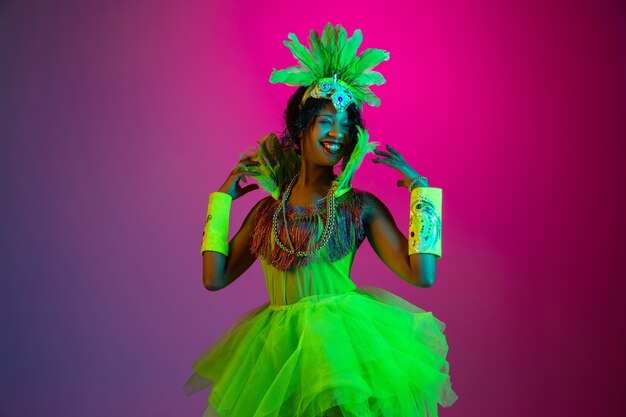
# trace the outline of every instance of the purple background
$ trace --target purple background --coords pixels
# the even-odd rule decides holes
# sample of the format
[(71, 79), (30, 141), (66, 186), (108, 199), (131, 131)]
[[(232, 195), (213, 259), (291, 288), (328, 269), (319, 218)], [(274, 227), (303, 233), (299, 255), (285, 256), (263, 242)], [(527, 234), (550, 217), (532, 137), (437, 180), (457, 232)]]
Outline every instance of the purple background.
[[(364, 46), (389, 49), (392, 59), (378, 67), (389, 81), (374, 91), (382, 98), (382, 108), (364, 110), (372, 139), (395, 146), (433, 185), (444, 188), (444, 252), (435, 286), (427, 290), (412, 287), (390, 273), (366, 243), (357, 256), (353, 274), (358, 285), (377, 285), (400, 295), (446, 321), (453, 386), (460, 398), (442, 417), (623, 416), (625, 411), (625, 309), (623, 204), (626, 126), (626, 6), (617, 0), (525, 1), (437, 1), (310, 3), (291, 1), (226, 2), (146, 0), (95, 2), (73, 0), (43, 2), (7, 0), (0, 3), (0, 111), (2, 208), (0, 313), (1, 337), (0, 416), (201, 416), (207, 395), (185, 397), (181, 388), (196, 357), (240, 315), (267, 300), (259, 264), (230, 287), (215, 294), (202, 288), (199, 248), (208, 193), (219, 188), (243, 151), (264, 133), (281, 129), (281, 113), (292, 88), (267, 82), (271, 69), (292, 65), (294, 61), (282, 42), (291, 30), (302, 39), (329, 21), (364, 30)], [(390, 208), (402, 230), (408, 225), (408, 192), (395, 186), (398, 175), (387, 167), (365, 161), (354, 186), (376, 193)], [(234, 202), (231, 234), (263, 193), (257, 192)]]

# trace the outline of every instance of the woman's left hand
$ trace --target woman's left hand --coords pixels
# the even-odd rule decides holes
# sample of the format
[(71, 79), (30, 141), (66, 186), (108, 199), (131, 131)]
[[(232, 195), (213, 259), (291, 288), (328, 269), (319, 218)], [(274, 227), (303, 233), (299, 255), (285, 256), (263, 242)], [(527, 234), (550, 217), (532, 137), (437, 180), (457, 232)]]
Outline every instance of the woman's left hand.
[[(386, 145), (387, 152), (376, 150), (372, 151), (381, 157), (370, 159), (374, 163), (382, 163), (396, 169), (403, 177), (403, 179), (397, 182), (398, 187), (408, 187), (414, 179), (418, 177), (419, 175), (405, 160), (401, 154), (390, 146)], [(428, 183), (426, 179), (422, 177), (415, 185), (428, 187)]]

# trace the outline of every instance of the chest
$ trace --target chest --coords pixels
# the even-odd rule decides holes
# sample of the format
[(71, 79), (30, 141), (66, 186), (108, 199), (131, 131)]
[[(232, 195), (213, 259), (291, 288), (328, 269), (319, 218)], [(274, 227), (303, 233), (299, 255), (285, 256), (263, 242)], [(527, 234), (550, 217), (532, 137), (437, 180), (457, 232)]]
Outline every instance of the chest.
[(363, 221), (363, 200), (360, 194), (352, 190), (339, 198), (332, 204), (326, 199), (320, 199), (306, 206), (283, 204), (281, 200), (268, 200), (261, 206), (255, 223), (250, 246), (251, 252), (264, 260), (277, 269), (287, 271), (315, 262), (335, 262), (356, 251), (364, 239)]

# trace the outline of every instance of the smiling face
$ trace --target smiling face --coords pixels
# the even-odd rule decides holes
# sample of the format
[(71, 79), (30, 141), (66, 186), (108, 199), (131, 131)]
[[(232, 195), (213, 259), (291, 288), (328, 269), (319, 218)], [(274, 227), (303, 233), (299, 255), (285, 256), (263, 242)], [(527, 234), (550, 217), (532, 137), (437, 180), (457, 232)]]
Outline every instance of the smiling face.
[(314, 164), (322, 166), (334, 166), (351, 150), (350, 129), (350, 125), (347, 111), (338, 113), (332, 103), (329, 100), (321, 109), (317, 115), (313, 117), (310, 128), (304, 132), (301, 141), (301, 151), (303, 158)]

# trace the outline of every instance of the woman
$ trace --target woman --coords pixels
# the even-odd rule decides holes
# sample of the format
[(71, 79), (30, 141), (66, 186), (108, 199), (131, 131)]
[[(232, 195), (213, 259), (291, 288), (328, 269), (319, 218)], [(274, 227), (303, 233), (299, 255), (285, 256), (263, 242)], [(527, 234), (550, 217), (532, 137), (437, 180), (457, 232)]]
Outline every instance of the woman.
[[(457, 399), (450, 386), (444, 325), (430, 314), (392, 294), (377, 288), (356, 288), (349, 275), (355, 252), (366, 237), (382, 261), (396, 274), (417, 287), (430, 287), (434, 283), (437, 259), (441, 254), (441, 190), (429, 187), (426, 178), (419, 175), (398, 152), (387, 145), (387, 151), (376, 151), (362, 128), (359, 105), (364, 102), (379, 104), (368, 85), (384, 83), (384, 78), (370, 69), (388, 58), (388, 52), (371, 49), (356, 57), (361, 36), (359, 30), (348, 40), (344, 28), (327, 24), (321, 37), (311, 31), (311, 52), (302, 46), (292, 33), (287, 44), (303, 66), (274, 72), (269, 81), (302, 85), (289, 101), (285, 114), (286, 130), (281, 139), (271, 133), (261, 142), (257, 151), (240, 162), (217, 193), (210, 196), (202, 248), (204, 286), (211, 291), (224, 288), (244, 273), (258, 256), (262, 261), (270, 302), (243, 317), (193, 365), (194, 373), (186, 385), (187, 393), (214, 384), (205, 415), (238, 416), (437, 416), (437, 404), (449, 406)], [(352, 189), (349, 182), (364, 156), (371, 150), (379, 156), (371, 160), (394, 168), (404, 177), (399, 183), (412, 191), (412, 217), (409, 241), (398, 229), (387, 207), (372, 194)], [(226, 243), (230, 202), (259, 187), (255, 183), (242, 188), (239, 181), (251, 176), (272, 194), (255, 205), (230, 243)], [(342, 169), (338, 176), (334, 171), (341, 161)]]

